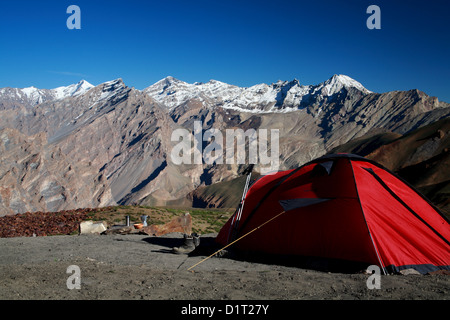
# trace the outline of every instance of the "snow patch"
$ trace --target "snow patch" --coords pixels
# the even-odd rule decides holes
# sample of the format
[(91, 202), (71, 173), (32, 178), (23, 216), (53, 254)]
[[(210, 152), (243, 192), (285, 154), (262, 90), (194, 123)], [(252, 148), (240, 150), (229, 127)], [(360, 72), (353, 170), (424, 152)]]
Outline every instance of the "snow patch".
[(80, 83), (60, 87), (50, 90), (56, 100), (64, 99), (64, 98), (73, 96), (77, 96), (81, 95), (85, 93), (94, 87), (93, 85), (84, 80), (83, 80), (79, 82)]
[(195, 82), (193, 85), (171, 77), (160, 80), (142, 91), (162, 104), (167, 106), (170, 110), (194, 98), (203, 101), (207, 101), (212, 106), (219, 106), (225, 109), (231, 109), (242, 112), (264, 113), (271, 112), (291, 112), (299, 109), (302, 102), (305, 97), (317, 99), (334, 95), (344, 89), (355, 88), (366, 94), (372, 93), (363, 87), (359, 82), (345, 75), (334, 75), (332, 78), (318, 85), (301, 85), (297, 79), (290, 81), (278, 81), (270, 85), (264, 84), (259, 84), (249, 87), (240, 87), (228, 84), (215, 80), (211, 80), (207, 83)]

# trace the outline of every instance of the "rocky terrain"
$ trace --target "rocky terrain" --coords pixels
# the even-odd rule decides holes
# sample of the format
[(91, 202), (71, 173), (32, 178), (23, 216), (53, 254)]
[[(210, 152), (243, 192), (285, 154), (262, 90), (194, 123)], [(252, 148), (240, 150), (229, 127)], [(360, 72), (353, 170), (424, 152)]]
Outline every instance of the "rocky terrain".
[[(190, 132), (194, 131), (194, 121), (201, 121), (203, 131), (214, 128), (223, 132), (227, 129), (279, 129), (279, 146), (280, 170), (293, 168), (357, 139), (376, 136), (405, 137), (413, 131), (449, 117), (450, 105), (418, 90), (372, 93), (355, 80), (343, 75), (336, 75), (317, 85), (301, 85), (298, 80), (277, 82), (270, 85), (262, 84), (247, 88), (242, 88), (213, 80), (206, 83), (190, 84), (168, 77), (141, 91), (127, 86), (119, 79), (93, 86), (84, 81), (75, 85), (54, 89), (18, 88), (0, 88), (0, 215), (38, 211), (55, 211), (123, 204), (164, 205), (192, 205), (193, 199), (207, 206), (209, 201), (191, 194), (196, 190), (221, 182), (226, 183), (239, 177), (246, 165), (234, 164), (174, 164), (171, 158), (171, 151), (176, 142), (170, 140), (174, 130), (184, 128)], [(433, 155), (445, 149), (434, 145), (430, 142), (423, 150), (433, 149)], [(417, 156), (407, 162), (408, 166), (417, 165), (425, 160)], [(423, 186), (435, 185), (435, 181), (427, 181)], [(447, 131), (443, 130), (443, 140), (447, 141)], [(262, 168), (257, 164), (254, 171), (259, 172)]]
[[(157, 300), (152, 310), (164, 310), (164, 314), (181, 315), (181, 308), (190, 305), (203, 306), (210, 300), (212, 305), (224, 308), (223, 303), (234, 305), (242, 302), (236, 300), (265, 300), (260, 302), (270, 305), (270, 315), (274, 318), (285, 313), (270, 300), (291, 300), (295, 304), (289, 305), (289, 316), (298, 309), (304, 310), (305, 304), (298, 300), (395, 300), (414, 300), (414, 305), (422, 307), (416, 300), (449, 300), (450, 277), (444, 274), (422, 275), (397, 275), (381, 276), (379, 289), (370, 289), (367, 285), (370, 276), (362, 272), (349, 273), (329, 266), (313, 264), (301, 267), (280, 262), (271, 263), (228, 257), (214, 257), (200, 264), (190, 271), (186, 270), (206, 258), (198, 255), (172, 254), (171, 249), (182, 244), (182, 234), (174, 233), (161, 237), (150, 237), (146, 235), (102, 235), (0, 238), (0, 274), (0, 299), (15, 300)], [(69, 289), (67, 283), (73, 283), (73, 271), (68, 273), (68, 267), (74, 265), (80, 268), (80, 289)], [(206, 244), (214, 239), (215, 233), (201, 236), (201, 243)], [(164, 304), (162, 300), (180, 300), (179, 304)], [(99, 316), (105, 316), (104, 307), (97, 310)], [(117, 316), (118, 308), (107, 308)], [(129, 315), (130, 309), (119, 309)], [(333, 302), (327, 301), (326, 306), (333, 306)], [(317, 303), (312, 306), (317, 313)], [(36, 308), (31, 308), (31, 312), (36, 312)], [(243, 305), (252, 303), (244, 301)]]

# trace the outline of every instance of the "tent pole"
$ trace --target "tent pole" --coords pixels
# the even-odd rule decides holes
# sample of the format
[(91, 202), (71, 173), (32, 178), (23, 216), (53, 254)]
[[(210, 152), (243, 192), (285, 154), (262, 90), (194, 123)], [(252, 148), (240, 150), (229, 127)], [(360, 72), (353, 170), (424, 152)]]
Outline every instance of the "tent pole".
[(377, 258), (381, 268), (382, 268), (384, 275), (388, 275), (387, 274), (386, 270), (382, 262), (377, 248), (375, 244), (371, 233), (365, 216), (363, 207), (362, 206), (356, 181), (353, 167), (352, 163), (349, 158), (348, 160), (349, 164), (352, 171), (353, 180), (355, 188), (356, 194), (357, 192), (357, 197), (360, 209), (361, 209), (362, 216), (364, 220), (367, 230), (370, 239), (373, 247), (375, 251)]
[[(387, 275), (387, 273), (383, 263), (382, 264), (381, 257), (379, 255), (378, 251), (374, 242), (371, 234), (369, 229), (368, 229), (369, 235), (370, 238), (376, 254), (381, 267), (383, 271), (384, 275)], [(368, 228), (368, 226), (366, 227)]]

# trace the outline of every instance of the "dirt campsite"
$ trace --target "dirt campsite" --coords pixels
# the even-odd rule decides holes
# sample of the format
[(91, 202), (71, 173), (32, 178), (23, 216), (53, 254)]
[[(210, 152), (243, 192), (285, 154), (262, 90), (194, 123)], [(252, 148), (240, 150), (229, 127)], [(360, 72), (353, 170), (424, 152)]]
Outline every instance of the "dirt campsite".
[[(113, 299), (192, 300), (283, 300), (312, 299), (316, 300), (367, 299), (399, 300), (408, 299), (430, 299), (435, 300), (448, 299), (450, 290), (450, 279), (448, 275), (437, 274), (431, 275), (397, 275), (381, 276), (379, 289), (369, 289), (367, 284), (370, 275), (362, 273), (354, 273), (350, 274), (307, 269), (283, 265), (261, 263), (230, 258), (211, 258), (200, 264), (191, 271), (186, 270), (206, 257), (171, 254), (171, 248), (182, 244), (182, 234), (173, 233), (160, 237), (151, 237), (143, 235), (85, 235), (5, 238), (0, 240), (1, 256), (0, 269), (1, 276), (0, 299), (55, 299), (59, 300), (74, 299)], [(81, 284), (80, 289), (69, 289), (67, 284), (73, 274), (67, 270), (72, 265), (79, 266)], [(201, 236), (203, 242), (212, 240), (215, 234)]]
[[(205, 260), (214, 246), (217, 233), (204, 226), (213, 224), (225, 213), (214, 212), (217, 216), (209, 222), (202, 221), (193, 213), (193, 230), (200, 233), (200, 245), (208, 249), (197, 254), (173, 254), (173, 248), (183, 244), (183, 232), (172, 232), (159, 236), (136, 233), (99, 235), (95, 234), (79, 235), (76, 230), (70, 234), (41, 236), (37, 227), (35, 235), (6, 237), (0, 238), (0, 299), (5, 300), (197, 300), (389, 300), (448, 300), (450, 290), (450, 276), (439, 272), (427, 275), (409, 274), (381, 275), (376, 288), (373, 276), (362, 270), (337, 270), (312, 263), (298, 265), (280, 260), (259, 260), (252, 257), (233, 256), (229, 253), (220, 257), (215, 256)], [(116, 219), (125, 213), (134, 214), (136, 218), (142, 213), (147, 213), (146, 209), (129, 207), (99, 212), (88, 213)], [(168, 210), (160, 210), (160, 217), (169, 214)], [(152, 209), (150, 214), (155, 218), (157, 211)], [(179, 215), (182, 210), (172, 212), (173, 216)]]

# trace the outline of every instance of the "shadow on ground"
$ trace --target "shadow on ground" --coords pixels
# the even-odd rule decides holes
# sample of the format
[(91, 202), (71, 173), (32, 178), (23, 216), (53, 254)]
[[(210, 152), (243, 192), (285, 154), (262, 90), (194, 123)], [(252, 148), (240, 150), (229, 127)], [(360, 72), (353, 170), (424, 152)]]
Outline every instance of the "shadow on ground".
[[(235, 249), (231, 246), (221, 251), (222, 247), (215, 242), (215, 237), (207, 236), (202, 236), (200, 244), (195, 250), (188, 254), (189, 257), (200, 256), (208, 257), (216, 253), (212, 258), (224, 258), (239, 261), (244, 261), (254, 263), (260, 263), (270, 265), (276, 265), (301, 268), (325, 272), (331, 272), (351, 274), (365, 272), (370, 264), (364, 263), (314, 257), (307, 257), (284, 255), (273, 255), (255, 252), (241, 252)], [(168, 249), (154, 250), (153, 252), (173, 253), (172, 248), (183, 245), (183, 238), (167, 238), (149, 237), (141, 240), (164, 247)]]

